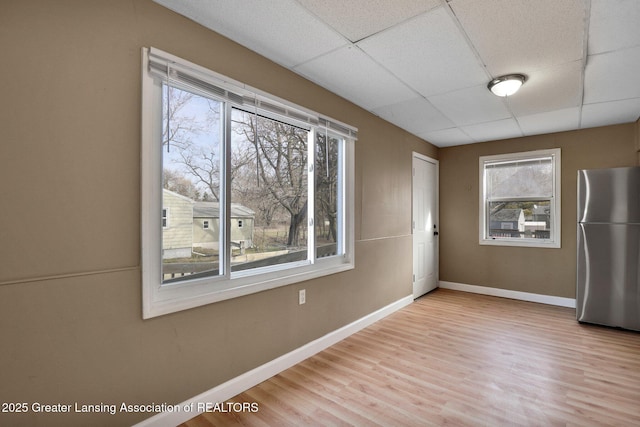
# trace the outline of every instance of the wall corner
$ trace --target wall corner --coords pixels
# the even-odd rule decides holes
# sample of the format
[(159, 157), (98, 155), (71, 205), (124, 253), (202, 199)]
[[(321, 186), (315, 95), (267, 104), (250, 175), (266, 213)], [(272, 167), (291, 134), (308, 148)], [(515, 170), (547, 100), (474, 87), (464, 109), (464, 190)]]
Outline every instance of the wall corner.
[(640, 117), (635, 123), (635, 130), (634, 134), (635, 138), (635, 146), (637, 154), (637, 163), (640, 167)]

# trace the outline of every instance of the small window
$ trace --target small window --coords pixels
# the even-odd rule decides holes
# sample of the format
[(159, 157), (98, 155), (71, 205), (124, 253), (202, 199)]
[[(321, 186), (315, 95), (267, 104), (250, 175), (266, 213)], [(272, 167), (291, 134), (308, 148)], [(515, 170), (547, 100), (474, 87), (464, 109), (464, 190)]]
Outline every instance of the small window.
[(480, 244), (493, 245), (544, 247), (560, 248), (560, 149), (553, 149), (502, 155), (480, 157)]
[(204, 220), (203, 223), (203, 229), (209, 229), (209, 222), (208, 220)]
[(238, 222), (238, 228), (242, 228), (243, 226), (243, 220), (239, 219)]
[(163, 228), (167, 228), (168, 226), (168, 208), (163, 208), (162, 211), (162, 226)]

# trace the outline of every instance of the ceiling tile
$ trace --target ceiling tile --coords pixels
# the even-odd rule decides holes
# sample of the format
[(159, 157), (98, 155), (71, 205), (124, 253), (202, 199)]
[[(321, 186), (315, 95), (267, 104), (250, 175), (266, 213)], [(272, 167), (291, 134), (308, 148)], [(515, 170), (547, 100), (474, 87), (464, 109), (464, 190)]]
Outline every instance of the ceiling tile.
[(628, 123), (637, 121), (640, 116), (640, 98), (635, 98), (618, 101), (606, 102), (594, 104), (584, 105), (582, 109), (581, 128), (585, 128), (610, 125), (615, 124)]
[(583, 80), (582, 73), (582, 61), (575, 61), (561, 65), (533, 71), (529, 73), (527, 80), (518, 92), (512, 96), (506, 98), (511, 111), (517, 116), (530, 115), (550, 111), (579, 106), (582, 101), (582, 84)]
[(371, 110), (381, 106), (393, 104), (416, 97), (415, 93), (399, 81), (387, 71), (378, 65), (359, 49), (353, 46), (348, 46), (298, 66), (294, 70), (309, 79), (366, 109)]
[(465, 29), (488, 69), (494, 77), (527, 69), (546, 68), (550, 66), (578, 60), (583, 57), (585, 33), (585, 21), (587, 10), (587, 1), (581, 0), (455, 0), (448, 3)]
[(153, 0), (191, 19), (284, 66), (293, 66), (349, 43), (331, 28), (317, 19), (294, 0), (268, 1), (250, 0), (219, 1), (214, 4), (208, 0)]
[(636, 0), (618, 0), (614, 3), (610, 0), (591, 0), (591, 15), (589, 25), (589, 32), (588, 53), (593, 54), (622, 49), (640, 45), (640, 30), (638, 26), (640, 22), (640, 1)]
[(416, 135), (439, 147), (446, 147), (473, 143), (476, 142), (458, 128), (452, 128), (420, 134)]
[(427, 98), (434, 106), (457, 125), (468, 125), (487, 122), (501, 119), (510, 118), (511, 114), (504, 103), (504, 99), (494, 95), (489, 91), (485, 85), (482, 85)]
[(461, 129), (475, 141), (480, 142), (510, 138), (521, 137), (523, 134), (518, 125), (515, 119), (511, 118), (466, 126), (462, 126)]
[(371, 111), (384, 119), (412, 133), (416, 134), (453, 127), (453, 123), (435, 108), (424, 98), (420, 97), (401, 102), (396, 104), (384, 106)]
[(589, 56), (585, 70), (584, 104), (610, 101), (618, 99), (640, 98), (640, 47), (636, 47), (619, 51)]
[(297, 0), (319, 18), (323, 20), (351, 41), (355, 42), (406, 20), (440, 5), (440, 0), (351, 0), (347, 1), (341, 0)]
[(579, 128), (580, 118), (580, 107), (569, 108), (529, 115), (516, 117), (524, 135), (533, 135), (566, 131)]
[(487, 74), (456, 25), (445, 9), (439, 8), (359, 42), (358, 45), (376, 61), (381, 64), (421, 94), (427, 96), (478, 85), (489, 80)]
[[(440, 146), (467, 144), (488, 138), (503, 138), (519, 131), (529, 135), (634, 121), (640, 114), (640, 29), (640, 0), (269, 0), (153, 0), (290, 69), (406, 130)], [(491, 77), (514, 72), (525, 73), (529, 78), (522, 90), (508, 99), (492, 96), (485, 86)]]

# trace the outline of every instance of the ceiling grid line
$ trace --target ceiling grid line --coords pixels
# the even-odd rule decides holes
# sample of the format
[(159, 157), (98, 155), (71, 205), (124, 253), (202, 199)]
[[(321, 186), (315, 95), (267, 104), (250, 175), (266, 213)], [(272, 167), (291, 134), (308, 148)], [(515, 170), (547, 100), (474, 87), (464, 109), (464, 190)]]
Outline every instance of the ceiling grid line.
[(579, 119), (578, 126), (582, 128), (582, 119), (584, 100), (584, 91), (585, 73), (588, 60), (588, 50), (589, 32), (590, 22), (591, 0), (586, 0), (585, 11), (585, 25), (583, 37), (583, 56), (582, 60), (581, 81), (581, 88), (579, 114)]
[[(262, 55), (372, 113), (439, 147), (564, 131), (637, 121), (640, 114), (640, 8), (639, 0), (444, 0), (272, 0), (238, 0), (213, 4), (208, 0), (153, 0), (158, 3)], [(505, 100), (491, 95), (486, 84), (495, 77), (510, 73), (526, 74), (528, 78), (518, 93)]]
[[(486, 62), (474, 44), (451, 6), (452, 0), (441, 0), (443, 7), (451, 17), (469, 47), (486, 73), (487, 81), (490, 81), (500, 76), (492, 75), (487, 66)], [(510, 113), (511, 116), (515, 121), (518, 127), (521, 137), (524, 133), (516, 116), (513, 112), (506, 96), (502, 101), (505, 106)], [(471, 139), (477, 142), (482, 142), (470, 135), (468, 133), (464, 128), (460, 129)]]

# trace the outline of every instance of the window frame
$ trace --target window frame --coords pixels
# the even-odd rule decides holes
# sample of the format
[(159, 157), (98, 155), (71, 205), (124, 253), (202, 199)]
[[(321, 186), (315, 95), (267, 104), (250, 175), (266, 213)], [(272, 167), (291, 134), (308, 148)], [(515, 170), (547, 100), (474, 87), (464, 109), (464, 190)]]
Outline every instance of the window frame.
[(168, 207), (162, 207), (161, 221), (162, 225), (162, 229), (169, 229), (170, 227), (169, 219), (170, 217), (170, 208)]
[[(154, 48), (142, 48), (142, 107), (141, 152), (142, 162), (141, 185), (141, 206), (142, 314), (145, 319), (217, 302), (349, 270), (355, 267), (354, 253), (355, 221), (354, 209), (355, 173), (355, 144), (357, 129), (301, 107)], [(312, 259), (303, 261), (258, 268), (248, 271), (231, 272), (228, 258), (228, 243), (221, 256), (226, 262), (219, 276), (189, 279), (175, 283), (163, 284), (162, 273), (162, 201), (162, 147), (159, 143), (162, 126), (158, 124), (158, 117), (162, 117), (162, 82), (150, 72), (150, 57), (159, 58), (181, 69), (192, 72), (208, 82), (243, 95), (253, 97), (268, 105), (294, 112), (291, 117), (309, 117), (310, 139), (315, 140), (315, 129), (343, 139), (340, 166), (342, 170), (343, 242), (337, 242), (344, 254), (323, 258), (316, 258), (314, 246)], [(230, 197), (223, 195), (220, 202), (224, 204), (226, 229), (223, 238), (227, 241), (231, 230)], [(234, 104), (232, 100), (224, 99), (228, 121)], [(307, 216), (307, 225), (312, 231), (314, 211), (310, 209)], [(224, 178), (223, 188), (228, 195), (231, 189), (229, 180)], [(225, 134), (225, 151), (230, 145), (230, 131)], [(311, 192), (308, 197), (313, 198), (315, 193)], [(313, 156), (308, 163), (313, 165)], [(296, 119), (286, 118), (294, 123)]]
[[(531, 247), (540, 248), (561, 248), (561, 148), (551, 149), (483, 156), (479, 156), (479, 244), (493, 246)], [(505, 237), (501, 238), (489, 237), (489, 230), (488, 205), (485, 175), (485, 165), (489, 163), (522, 161), (540, 157), (551, 157), (553, 172), (553, 194), (550, 200), (551, 216), (550, 233), (551, 237), (547, 239), (533, 238), (513, 238)], [(529, 201), (537, 198), (524, 196), (521, 201)], [(508, 200), (519, 201), (517, 196)]]

